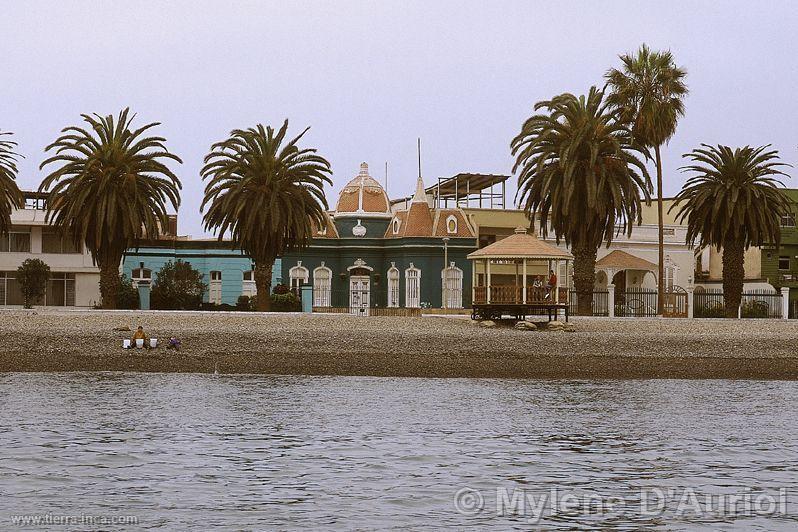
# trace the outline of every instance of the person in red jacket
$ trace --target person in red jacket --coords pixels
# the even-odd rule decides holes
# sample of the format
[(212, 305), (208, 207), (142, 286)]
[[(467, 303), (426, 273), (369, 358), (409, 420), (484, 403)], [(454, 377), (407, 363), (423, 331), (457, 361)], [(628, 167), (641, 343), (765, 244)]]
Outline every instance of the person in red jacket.
[(549, 276), (547, 284), (548, 292), (546, 297), (551, 299), (553, 291), (557, 288), (557, 277), (553, 270), (550, 270)]

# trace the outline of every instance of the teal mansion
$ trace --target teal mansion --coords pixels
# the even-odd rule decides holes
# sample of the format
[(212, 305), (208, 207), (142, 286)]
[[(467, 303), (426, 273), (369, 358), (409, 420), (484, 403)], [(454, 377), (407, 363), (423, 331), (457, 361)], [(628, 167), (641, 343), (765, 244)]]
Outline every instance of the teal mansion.
[[(358, 174), (342, 189), (334, 210), (327, 213), (324, 226), (315, 228), (315, 236), (307, 248), (286, 254), (274, 264), (272, 284), (284, 283), (299, 290), (306, 285), (305, 295), (312, 293), (314, 311), (339, 311), (367, 314), (378, 313), (378, 309), (459, 308), (469, 307), (471, 302), (471, 265), (465, 256), (478, 248), (476, 232), (461, 207), (433, 207), (420, 176), (413, 197), (392, 204), (380, 183), (370, 176), (367, 164), (363, 163)], [(129, 250), (123, 261), (122, 272), (135, 281), (153, 281), (159, 269), (169, 261), (183, 260), (202, 273), (209, 287), (204, 300), (212, 303), (234, 305), (240, 295), (252, 296), (256, 293), (251, 260), (226, 241), (188, 239), (176, 236), (175, 222), (158, 241), (147, 241), (138, 250)]]
[(295, 288), (310, 284), (312, 288), (314, 311), (331, 311), (339, 309), (361, 314), (377, 313), (378, 309), (461, 308), (470, 306), (471, 266), (466, 256), (477, 248), (476, 232), (461, 208), (434, 208), (419, 176), (413, 198), (392, 204), (380, 183), (369, 175), (367, 163), (362, 163), (359, 172), (341, 191), (334, 210), (328, 213), (324, 226), (316, 228), (316, 233), (309, 246), (301, 250), (287, 254), (282, 258), (281, 278)]

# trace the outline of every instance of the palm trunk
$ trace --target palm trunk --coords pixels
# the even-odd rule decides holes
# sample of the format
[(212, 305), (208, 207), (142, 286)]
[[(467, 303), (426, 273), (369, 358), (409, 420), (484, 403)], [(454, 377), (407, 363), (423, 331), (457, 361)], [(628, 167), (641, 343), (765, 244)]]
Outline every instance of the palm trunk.
[(740, 305), (744, 279), (744, 248), (742, 243), (730, 239), (725, 242), (723, 249), (722, 261), (723, 273), (722, 271), (723, 282), (723, 288), (725, 307), (726, 318), (734, 318), (738, 317), (738, 310)]
[(262, 263), (255, 262), (254, 276), (257, 293), (257, 298), (256, 311), (267, 312), (271, 309), (271, 283), (274, 260), (266, 260)]
[(660, 148), (657, 144), (655, 147), (655, 153), (657, 176), (658, 232), (658, 281), (657, 316), (663, 316), (663, 307), (665, 296), (664, 261), (664, 221), (663, 198), (663, 188), (662, 165)]
[(594, 247), (581, 245), (573, 247), (574, 263), (574, 272), (573, 277), (574, 285), (577, 296), (577, 314), (582, 315), (592, 315), (592, 308), (593, 292), (595, 280), (595, 267), (597, 251)]
[(111, 260), (106, 261), (100, 265), (100, 289), (103, 309), (117, 309), (117, 304), (118, 296), (121, 285), (119, 270), (120, 257), (117, 261)]

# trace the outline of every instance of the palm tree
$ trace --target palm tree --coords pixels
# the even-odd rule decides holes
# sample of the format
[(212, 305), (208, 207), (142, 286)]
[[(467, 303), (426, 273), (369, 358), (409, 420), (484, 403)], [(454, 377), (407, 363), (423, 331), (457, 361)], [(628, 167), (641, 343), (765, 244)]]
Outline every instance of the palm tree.
[(330, 164), (312, 148), (300, 148), (297, 144), (309, 128), (291, 140), (286, 141), (288, 125), (287, 119), (278, 131), (260, 124), (253, 128), (232, 130), (229, 138), (212, 145), (201, 172), (203, 180), (208, 180), (201, 210), (209, 206), (203, 218), (206, 230), (218, 230), (220, 241), (229, 232), (235, 245), (241, 248), (255, 263), (254, 275), (257, 291), (257, 309), (262, 312), (270, 310), (270, 290), (273, 264), (276, 258), (288, 251), (306, 245), (313, 234), (313, 226), (321, 227), (328, 206), (323, 189), (324, 184), (332, 185)]
[(737, 317), (741, 298), (744, 276), (744, 252), (750, 246), (760, 246), (766, 243), (780, 244), (780, 216), (790, 213), (789, 200), (780, 187), (784, 186), (775, 176), (787, 176), (778, 168), (790, 165), (779, 162), (778, 151), (768, 149), (769, 145), (753, 148), (748, 146), (735, 149), (723, 145), (713, 146), (702, 144), (702, 147), (682, 156), (694, 163), (683, 167), (683, 171), (694, 173), (677, 196), (671, 210), (681, 204), (676, 216), (680, 223), (687, 219), (687, 242), (701, 247), (712, 246), (723, 250), (723, 290), (727, 317)]
[(647, 45), (643, 44), (636, 54), (621, 55), (622, 69), (610, 69), (606, 75), (607, 83), (611, 90), (607, 101), (622, 110), (624, 119), (631, 123), (635, 141), (653, 149), (657, 174), (658, 234), (658, 286), (657, 313), (662, 315), (664, 300), (664, 245), (663, 184), (661, 147), (674, 135), (679, 118), (684, 115), (684, 99), (689, 92), (684, 82), (686, 70), (675, 66), (673, 57), (670, 51), (661, 52), (651, 51)]
[(620, 111), (611, 108), (604, 100), (604, 93), (592, 86), (587, 96), (563, 95), (535, 104), (535, 111), (546, 109), (545, 113), (535, 115), (526, 120), (519, 135), (512, 140), (512, 153), (518, 157), (512, 172), (519, 170), (518, 183), (520, 201), (531, 220), (540, 215), (540, 230), (545, 238), (550, 228), (559, 243), (562, 238), (571, 248), (574, 255), (574, 283), (578, 298), (579, 314), (590, 314), (597, 251), (603, 242), (610, 244), (614, 235), (621, 233), (631, 234), (633, 222), (641, 223), (641, 195), (650, 202), (651, 181), (644, 162), (635, 152), (646, 154), (646, 149), (632, 144), (631, 132), (620, 116)]
[(80, 115), (90, 128), (71, 126), (62, 130), (63, 134), (44, 150), (55, 152), (40, 165), (40, 169), (53, 163), (61, 165), (44, 178), (38, 190), (49, 191), (47, 221), (73, 237), (76, 244), (84, 243), (101, 271), (100, 286), (103, 308), (115, 309), (120, 285), (119, 266), (125, 250), (137, 246), (142, 238), (156, 238), (161, 228), (167, 224), (167, 202), (176, 210), (180, 202), (180, 181), (164, 162), (171, 161), (182, 163), (181, 159), (167, 150), (164, 137), (143, 135), (147, 131), (161, 123), (151, 123), (132, 131), (130, 127), (135, 116), (126, 107), (118, 116)]
[(11, 225), (11, 213), (14, 208), (21, 208), (23, 204), (23, 196), (15, 181), (17, 170), (16, 162), (19, 156), (14, 150), (17, 144), (13, 141), (4, 139), (3, 136), (13, 134), (9, 132), (0, 132), (0, 235), (7, 233)]

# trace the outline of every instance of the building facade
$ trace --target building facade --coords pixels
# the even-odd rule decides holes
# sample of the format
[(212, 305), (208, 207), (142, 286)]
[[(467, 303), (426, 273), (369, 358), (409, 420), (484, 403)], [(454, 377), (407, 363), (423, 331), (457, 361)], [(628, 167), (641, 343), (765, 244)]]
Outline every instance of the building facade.
[[(136, 283), (143, 281), (154, 282), (157, 278), (157, 273), (166, 263), (181, 260), (202, 273), (204, 281), (209, 287), (203, 298), (205, 303), (235, 305), (240, 296), (255, 296), (256, 292), (252, 261), (239, 250), (234, 249), (230, 241), (219, 241), (215, 239), (180, 239), (176, 238), (145, 242), (139, 249), (128, 250), (121, 264), (122, 272)], [(278, 258), (273, 268), (272, 286), (281, 282), (280, 275), (281, 262)]]
[(377, 313), (374, 309), (467, 308), (471, 301), (471, 266), (466, 256), (477, 248), (474, 230), (462, 208), (434, 208), (419, 177), (415, 193), (409, 201), (392, 206), (383, 187), (369, 175), (367, 163), (363, 163), (358, 174), (342, 189), (334, 210), (328, 213), (324, 226), (316, 228), (316, 234), (307, 248), (284, 255), (282, 262), (282, 280), (293, 288), (309, 284), (313, 287), (313, 308), (319, 312), (341, 310), (361, 314)]
[(40, 259), (51, 268), (51, 277), (47, 284), (45, 296), (35, 305), (62, 307), (92, 307), (100, 302), (99, 279), (99, 270), (94, 264), (90, 254), (83, 245), (75, 245), (71, 238), (46, 223), (46, 195), (35, 192), (24, 192), (24, 207), (13, 211), (11, 215), (12, 226), (9, 234), (0, 235), (0, 306), (23, 306), (23, 298), (15, 272), (25, 259)]
[[(760, 267), (763, 280), (777, 288), (785, 287), (789, 288), (790, 306), (790, 312), (793, 317), (798, 316), (798, 229), (795, 224), (798, 217), (798, 189), (785, 189), (785, 193), (790, 198), (791, 208), (791, 214), (781, 218), (781, 241), (778, 247), (773, 243), (764, 245), (761, 250), (757, 250), (760, 261), (756, 264)], [(746, 254), (746, 271), (747, 271), (749, 256)]]

